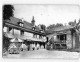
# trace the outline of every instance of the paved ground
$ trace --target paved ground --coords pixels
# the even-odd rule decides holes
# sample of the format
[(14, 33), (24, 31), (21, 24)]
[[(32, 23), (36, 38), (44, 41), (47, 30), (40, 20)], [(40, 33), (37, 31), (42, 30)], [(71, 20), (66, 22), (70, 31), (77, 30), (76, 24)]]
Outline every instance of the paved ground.
[(9, 54), (4, 58), (59, 58), (70, 59), (71, 57), (71, 59), (75, 58), (79, 58), (79, 55), (80, 53), (76, 52), (72, 52), (64, 51), (55, 51), (57, 50), (49, 51), (44, 49), (40, 49), (40, 50), (31, 51), (27, 51), (23, 52), (20, 54)]

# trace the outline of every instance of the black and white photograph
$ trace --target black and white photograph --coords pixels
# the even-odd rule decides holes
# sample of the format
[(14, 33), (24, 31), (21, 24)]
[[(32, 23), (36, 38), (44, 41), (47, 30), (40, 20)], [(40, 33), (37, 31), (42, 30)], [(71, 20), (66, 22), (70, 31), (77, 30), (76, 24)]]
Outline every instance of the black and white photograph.
[(64, 59), (76, 58), (79, 58), (80, 54), (80, 6), (78, 5), (56, 4), (5, 4), (3, 5), (2, 6), (2, 57), (5, 58), (24, 58), (34, 58), (32, 59), (36, 58), (51, 59), (57, 58)]

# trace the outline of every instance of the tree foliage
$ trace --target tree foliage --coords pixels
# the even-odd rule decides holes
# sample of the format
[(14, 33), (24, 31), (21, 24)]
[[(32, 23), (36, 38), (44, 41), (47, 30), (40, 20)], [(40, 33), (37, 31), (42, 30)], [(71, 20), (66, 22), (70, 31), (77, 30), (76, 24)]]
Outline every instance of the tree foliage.
[(10, 39), (4, 36), (6, 35), (3, 33), (3, 50), (5, 48), (7, 51), (10, 44), (10, 40), (9, 42)]
[(15, 16), (14, 15), (13, 13), (14, 9), (13, 5), (3, 5), (3, 20), (10, 19), (11, 16)]
[(69, 25), (74, 26), (76, 25), (76, 19), (75, 21), (71, 21), (68, 23)]
[(47, 29), (50, 29), (62, 26), (64, 25), (60, 23), (56, 23), (58, 24), (53, 24), (48, 26)]
[(46, 30), (46, 26), (42, 24), (40, 25), (42, 30), (45, 31)]

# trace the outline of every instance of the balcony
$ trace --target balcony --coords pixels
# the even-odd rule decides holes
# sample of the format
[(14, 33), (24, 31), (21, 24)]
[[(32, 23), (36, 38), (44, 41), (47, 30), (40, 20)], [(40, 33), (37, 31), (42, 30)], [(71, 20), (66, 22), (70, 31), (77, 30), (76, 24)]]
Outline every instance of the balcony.
[(15, 34), (9, 33), (11, 32), (7, 32), (5, 33), (6, 37), (11, 38), (18, 38), (24, 40), (28, 40), (35, 41), (46, 42), (46, 39), (41, 39), (28, 36), (21, 35)]
[(34, 41), (46, 42), (46, 39), (42, 39), (36, 38), (29, 36), (23, 36), (25, 35), (19, 37), (23, 38), (22, 39)]
[(54, 43), (66, 43), (66, 40), (57, 40), (59, 41), (54, 41)]

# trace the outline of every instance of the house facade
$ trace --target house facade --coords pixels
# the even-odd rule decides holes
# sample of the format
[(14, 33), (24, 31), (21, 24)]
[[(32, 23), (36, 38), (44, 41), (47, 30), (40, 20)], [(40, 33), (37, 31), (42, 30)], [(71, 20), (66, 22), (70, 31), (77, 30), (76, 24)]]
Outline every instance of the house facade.
[(5, 36), (12, 39), (15, 38), (17, 38), (25, 41), (23, 43), (27, 45), (35, 44), (33, 45), (36, 47), (38, 43), (39, 47), (44, 46), (45, 49), (46, 38), (45, 34), (39, 27), (35, 25), (35, 21), (33, 16), (31, 23), (28, 22), (21, 19), (15, 18), (16, 17), (11, 17), (10, 20), (5, 20), (4, 23), (3, 33), (5, 33)]
[[(60, 48), (65, 49), (74, 49), (79, 48), (80, 44), (80, 32), (78, 33), (77, 34), (74, 28), (73, 30), (73, 26), (68, 26), (70, 25), (58, 27), (57, 28), (49, 29), (44, 32), (41, 28), (40, 26), (36, 26), (35, 23), (34, 16), (32, 19), (31, 23), (28, 22), (21, 19), (15, 18), (16, 17), (11, 17), (10, 20), (6, 20), (4, 21), (5, 25), (4, 23), (3, 33), (5, 33), (5, 36), (11, 39), (17, 38), (23, 40), (23, 42), (25, 45), (34, 46), (32, 47), (37, 47), (37, 45), (40, 49), (42, 45), (43, 47), (44, 45), (44, 49), (46, 47), (46, 43), (50, 43), (52, 48), (55, 49), (62, 49)], [(79, 29), (80, 31), (80, 28)]]
[(47, 33), (46, 37), (48, 38), (48, 42), (53, 45), (52, 48), (55, 49), (74, 49), (79, 48), (80, 44), (79, 40), (80, 42), (80, 35), (77, 35), (76, 31), (73, 29), (73, 26), (60, 26), (62, 27), (58, 27), (56, 28), (50, 29), (46, 31)]

